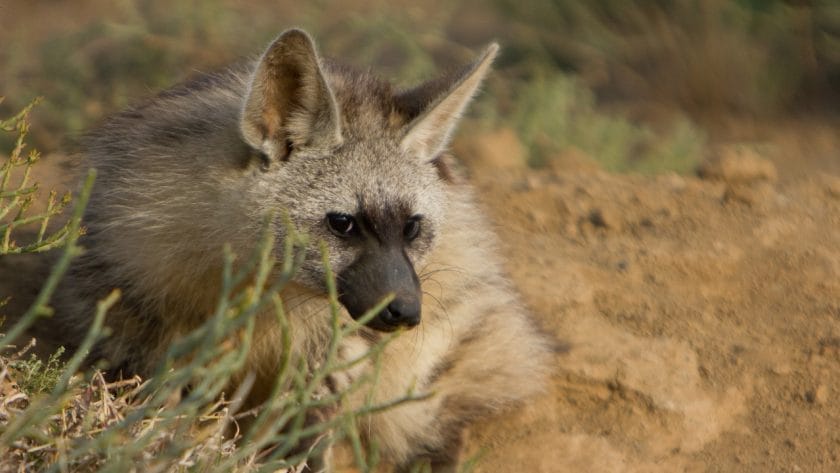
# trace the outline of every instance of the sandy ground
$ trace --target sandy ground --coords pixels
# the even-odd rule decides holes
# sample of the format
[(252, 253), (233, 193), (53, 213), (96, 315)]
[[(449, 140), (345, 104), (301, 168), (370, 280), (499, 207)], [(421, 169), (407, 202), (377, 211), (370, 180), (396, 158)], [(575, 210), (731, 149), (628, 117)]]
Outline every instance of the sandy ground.
[(551, 168), (530, 171), (520, 167), (522, 151), (513, 134), (503, 132), (461, 141), (458, 152), (473, 171), (473, 180), (506, 245), (510, 272), (528, 304), (548, 331), (569, 343), (570, 351), (558, 357), (551, 391), (513, 415), (487, 422), (471, 430), (471, 451), (482, 459), (478, 471), (635, 472), (720, 471), (793, 472), (840, 471), (840, 257), (840, 178), (833, 170), (839, 161), (825, 161), (824, 173), (815, 168), (779, 177), (775, 164), (739, 146), (720, 147), (701, 177), (669, 175), (650, 177), (609, 175), (574, 153), (556, 160)]
[[(470, 456), (479, 456), (478, 471), (599, 472), (755, 471), (802, 472), (840, 471), (840, 281), (840, 170), (829, 139), (822, 165), (789, 171), (784, 165), (737, 146), (716, 148), (717, 164), (706, 166), (703, 176), (619, 176), (603, 172), (587, 158), (570, 152), (540, 171), (524, 168), (524, 152), (512, 133), (504, 131), (459, 139), (455, 150), (470, 169), (478, 194), (502, 238), (511, 276), (545, 329), (567, 343), (570, 351), (557, 357), (551, 390), (517, 412), (479, 424), (469, 432)], [(73, 178), (48, 158), (36, 175), (46, 187), (61, 187)]]

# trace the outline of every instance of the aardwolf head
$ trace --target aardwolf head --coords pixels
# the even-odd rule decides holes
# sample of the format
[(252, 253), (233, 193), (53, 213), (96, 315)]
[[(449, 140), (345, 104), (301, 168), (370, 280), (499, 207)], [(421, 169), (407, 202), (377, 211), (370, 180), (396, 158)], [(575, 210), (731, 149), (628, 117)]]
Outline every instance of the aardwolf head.
[[(266, 210), (283, 209), (295, 226), (317, 241), (324, 240), (329, 248), (330, 262), (337, 275), (340, 302), (354, 318), (358, 318), (389, 294), (395, 297), (368, 325), (386, 331), (419, 325), (421, 314), (421, 292), (418, 271), (432, 248), (445, 219), (449, 189), (438, 162), (461, 115), (486, 74), (499, 47), (491, 45), (473, 64), (455, 73), (404, 91), (394, 91), (386, 82), (321, 60), (310, 37), (301, 30), (289, 30), (280, 35), (267, 49), (253, 71), (241, 115), (241, 136), (254, 153), (254, 188)], [(313, 246), (296, 281), (321, 292), (325, 287), (320, 252)], [(277, 225), (278, 238), (285, 236), (281, 225)]]

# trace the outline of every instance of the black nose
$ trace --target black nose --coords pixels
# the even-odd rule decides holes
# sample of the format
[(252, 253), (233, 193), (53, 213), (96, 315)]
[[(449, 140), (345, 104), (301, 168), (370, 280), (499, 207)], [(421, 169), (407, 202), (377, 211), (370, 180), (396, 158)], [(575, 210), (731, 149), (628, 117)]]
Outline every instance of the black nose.
[(415, 327), (420, 323), (421, 315), (421, 311), (420, 302), (415, 299), (404, 299), (398, 298), (393, 301), (379, 314), (381, 321), (389, 325), (396, 326)]

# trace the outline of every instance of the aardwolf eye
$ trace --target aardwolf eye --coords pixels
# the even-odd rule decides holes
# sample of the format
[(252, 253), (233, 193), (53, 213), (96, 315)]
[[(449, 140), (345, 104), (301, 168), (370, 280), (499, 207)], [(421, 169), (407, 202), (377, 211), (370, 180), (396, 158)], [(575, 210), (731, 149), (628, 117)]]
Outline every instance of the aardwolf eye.
[(330, 231), (337, 236), (342, 237), (347, 237), (353, 234), (356, 229), (355, 221), (353, 217), (349, 215), (340, 213), (327, 213), (327, 221)]
[(408, 241), (412, 241), (417, 238), (420, 232), (420, 223), (422, 216), (417, 215), (411, 217), (404, 226), (403, 231), (404, 238)]

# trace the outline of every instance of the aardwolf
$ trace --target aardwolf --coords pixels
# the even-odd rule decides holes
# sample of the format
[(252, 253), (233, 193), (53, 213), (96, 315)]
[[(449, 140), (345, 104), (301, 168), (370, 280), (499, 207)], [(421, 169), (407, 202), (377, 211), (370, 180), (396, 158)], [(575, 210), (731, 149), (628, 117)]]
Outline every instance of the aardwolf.
[[(435, 395), (368, 417), (361, 431), (376, 440), (384, 457), (401, 467), (419, 459), (430, 462), (437, 472), (457, 466), (463, 430), (474, 418), (502, 409), (537, 393), (544, 384), (550, 361), (549, 341), (534, 326), (502, 272), (490, 220), (476, 207), (469, 187), (455, 173), (446, 150), (457, 122), (487, 73), (499, 47), (493, 43), (470, 66), (410, 89), (398, 90), (379, 78), (321, 59), (307, 33), (293, 28), (281, 34), (257, 61), (180, 85), (113, 117), (89, 137), (84, 155), (100, 171), (85, 217), (87, 251), (78, 259), (59, 291), (56, 303), (64, 332), (78, 339), (90, 322), (96, 301), (117, 286), (124, 296), (107, 318), (113, 333), (96, 351), (122, 372), (148, 375), (173, 341), (205, 321), (215, 307), (221, 283), (222, 246), (227, 243), (240, 255), (253, 249), (267, 214), (282, 215), (313, 242), (325, 242), (335, 272), (343, 317), (358, 318), (389, 294), (394, 299), (362, 329), (370, 334), (347, 340), (344, 352), (364, 351), (378, 331), (408, 330), (385, 347), (374, 401), (382, 402), (403, 396), (409, 388)], [(294, 354), (314, 360), (322, 356), (331, 330), (323, 261), (315, 243), (282, 296), (307, 298), (288, 313)], [(259, 315), (247, 369), (257, 375), (254, 393), (271, 386), (283, 349), (274, 314)], [(278, 217), (271, 227), (276, 242), (283, 242), (289, 228)]]

